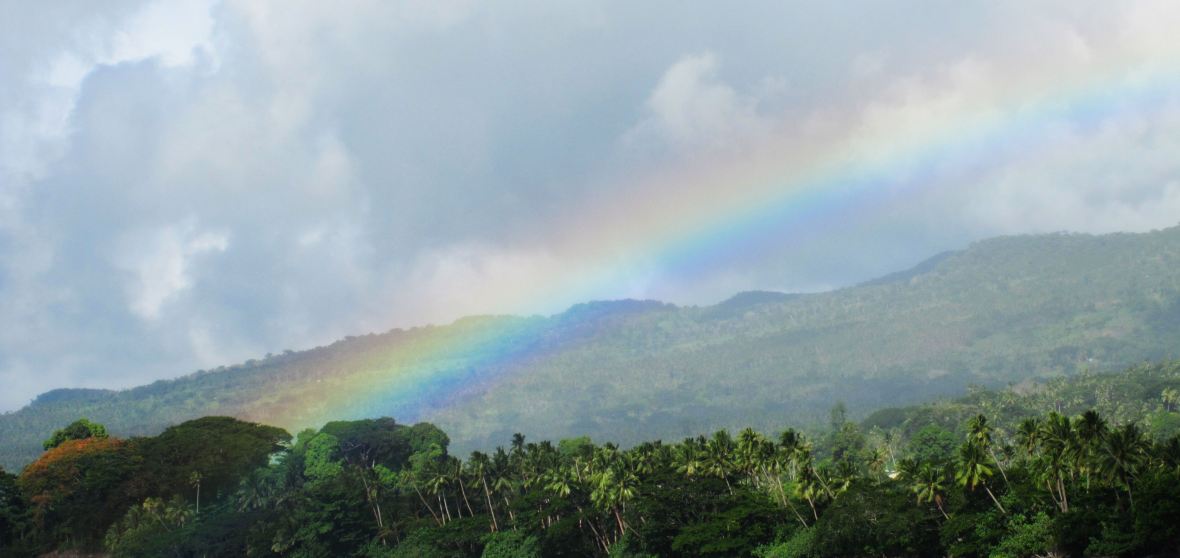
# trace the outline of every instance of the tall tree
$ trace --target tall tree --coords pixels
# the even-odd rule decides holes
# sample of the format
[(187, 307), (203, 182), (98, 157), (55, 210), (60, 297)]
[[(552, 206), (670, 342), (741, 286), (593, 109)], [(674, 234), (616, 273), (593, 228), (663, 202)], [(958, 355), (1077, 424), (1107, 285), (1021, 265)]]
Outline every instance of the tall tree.
[(963, 442), (960, 447), (957, 464), (956, 479), (960, 485), (972, 492), (977, 486), (982, 486), (997, 508), (1002, 513), (1007, 513), (987, 484), (988, 477), (992, 476), (993, 472), (988, 464), (988, 457), (983, 448), (973, 441)]

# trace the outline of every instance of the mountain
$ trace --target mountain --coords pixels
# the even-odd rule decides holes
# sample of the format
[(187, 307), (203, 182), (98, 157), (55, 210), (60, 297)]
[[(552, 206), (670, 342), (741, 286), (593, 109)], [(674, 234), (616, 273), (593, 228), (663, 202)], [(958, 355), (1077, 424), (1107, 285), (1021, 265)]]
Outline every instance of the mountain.
[(1016, 236), (982, 241), (960, 251), (941, 254), (909, 270), (847, 288), (819, 294), (743, 293), (712, 307), (681, 307), (653, 301), (590, 302), (551, 317), (493, 316), (461, 319), (453, 324), (350, 337), (326, 347), (283, 354), (123, 391), (54, 390), (15, 412), (0, 415), (0, 464), (13, 469), (38, 455), (41, 441), (53, 430), (81, 416), (106, 424), (115, 435), (147, 435), (184, 420), (211, 414), (230, 415), (293, 429), (318, 425), (322, 417), (395, 416), (401, 423), (429, 419), (451, 434), (455, 451), (504, 443), (515, 429), (543, 439), (585, 434), (622, 443), (655, 438), (671, 439), (725, 427), (777, 428), (780, 424), (817, 424), (831, 401), (844, 401), (852, 415), (862, 417), (879, 408), (918, 403), (964, 390), (968, 385), (1000, 386), (1029, 379), (1115, 369), (1139, 362), (1175, 357), (1180, 336), (1180, 231), (1180, 227), (1140, 234)]

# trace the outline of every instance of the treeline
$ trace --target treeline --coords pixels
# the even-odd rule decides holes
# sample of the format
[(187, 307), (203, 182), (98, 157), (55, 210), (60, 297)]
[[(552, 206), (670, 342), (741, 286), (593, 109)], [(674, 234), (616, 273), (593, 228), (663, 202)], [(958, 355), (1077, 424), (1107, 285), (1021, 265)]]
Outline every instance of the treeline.
[(206, 415), (225, 415), (270, 424), (296, 429), (332, 416), (329, 403), (363, 386), (386, 386), (390, 369), (450, 379), (411, 401), (378, 400), (370, 409), (349, 408), (353, 416), (422, 417), (445, 429), (457, 448), (493, 448), (518, 431), (552, 439), (585, 435), (630, 446), (651, 439), (675, 440), (720, 428), (738, 430), (746, 425), (768, 433), (789, 424), (809, 428), (837, 398), (847, 402), (858, 418), (878, 409), (958, 395), (971, 383), (993, 386), (1056, 375), (1074, 375), (1084, 370), (1115, 371), (1135, 362), (1175, 357), (1180, 333), (1180, 227), (1144, 234), (1031, 236), (990, 240), (878, 281), (824, 293), (790, 296), (747, 293), (711, 307), (672, 307), (647, 300), (584, 303), (552, 317), (471, 317), (447, 326), (416, 328), (350, 338), (309, 351), (287, 352), (124, 391), (64, 390), (46, 393), (26, 408), (0, 415), (0, 465), (15, 471), (37, 458), (43, 438), (81, 415), (102, 423), (120, 437), (156, 435), (166, 427)]
[[(626, 449), (581, 438), (533, 443), (518, 433), (506, 447), (460, 459), (448, 454), (447, 434), (429, 424), (401, 425), (388, 418), (333, 423), (292, 436), (279, 429), (221, 417), (200, 418), (168, 429), (159, 436), (121, 440), (108, 436), (102, 426), (81, 419), (45, 441), (46, 452), (18, 475), (0, 474), (0, 555), (31, 556), (54, 550), (106, 551), (113, 556), (463, 556), (732, 556), (795, 557), (858, 556), (1136, 556), (1180, 551), (1180, 437), (1153, 439), (1135, 422), (1113, 422), (1095, 410), (1073, 415), (1052, 411), (998, 422), (977, 414), (951, 430), (930, 422), (919, 428), (865, 428), (847, 420), (842, 405), (835, 406), (826, 433), (808, 436), (791, 428), (770, 437), (748, 428), (733, 435), (724, 431), (675, 443), (650, 442)], [(1180, 393), (1171, 385), (1156, 396), (1157, 412), (1176, 414)]]

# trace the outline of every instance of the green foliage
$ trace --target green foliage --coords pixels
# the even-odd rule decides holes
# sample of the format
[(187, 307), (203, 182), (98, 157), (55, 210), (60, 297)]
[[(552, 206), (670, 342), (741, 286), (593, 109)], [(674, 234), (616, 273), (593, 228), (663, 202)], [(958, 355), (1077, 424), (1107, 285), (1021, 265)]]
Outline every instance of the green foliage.
[(995, 547), (989, 555), (995, 558), (1020, 558), (1049, 555), (1053, 549), (1054, 543), (1051, 517), (1046, 513), (1042, 511), (1030, 518), (1020, 514), (1014, 515), (1010, 518), (1008, 525), (1009, 535), (1002, 539)]
[(174, 555), (177, 553), (181, 532), (196, 519), (196, 512), (194, 507), (186, 503), (177, 495), (171, 500), (166, 502), (158, 498), (149, 498), (137, 506), (132, 506), (120, 521), (109, 529), (104, 539), (104, 547), (115, 558)]
[[(282, 450), (290, 435), (281, 429), (242, 421), (227, 417), (205, 417), (168, 428), (158, 436), (134, 440), (135, 449), (142, 458), (141, 481), (143, 485), (140, 491), (143, 496), (154, 495), (167, 498), (179, 495), (190, 501), (195, 501), (199, 490), (202, 498), (208, 503), (227, 496), (237, 487), (239, 480), (251, 471), (267, 464), (271, 455)], [(195, 482), (194, 473), (199, 479), (199, 484)]]
[(119, 439), (86, 438), (79, 440), (68, 440), (47, 452), (23, 470), (16, 482), (23, 496), (31, 505), (33, 523), (39, 534), (38, 539), (58, 541), (65, 547), (87, 549), (97, 547), (108, 526), (134, 501), (126, 488), (126, 484), (136, 478), (139, 468), (139, 460), (130, 445)]
[(587, 455), (589, 450), (593, 447), (593, 442), (589, 436), (581, 436), (579, 437), (563, 439), (558, 442), (558, 450), (563, 456), (572, 457), (582, 455)]
[(26, 538), (31, 528), (29, 506), (20, 492), (17, 483), (17, 477), (8, 473), (0, 467), (0, 556), (4, 555), (5, 550), (10, 550), (14, 556), (22, 553)]
[[(80, 415), (92, 417), (120, 436), (155, 435), (167, 426), (206, 415), (284, 417), (290, 430), (312, 424), (336, 389), (386, 386), (388, 369), (403, 370), (407, 376), (434, 375), (454, 379), (441, 390), (385, 400), (365, 414), (428, 418), (447, 431), (456, 454), (503, 443), (513, 431), (554, 439), (585, 435), (626, 445), (649, 439), (676, 439), (719, 428), (774, 430), (786, 422), (821, 429), (829, 402), (842, 399), (852, 420), (884, 407), (914, 404), (961, 392), (967, 385), (1036, 387), (1025, 382), (1113, 369), (1172, 355), (1180, 332), (1180, 227), (1150, 233), (1095, 236), (1062, 234), (994, 239), (939, 257), (909, 272), (826, 293), (793, 296), (749, 294), (710, 307), (678, 307), (652, 302), (628, 301), (583, 304), (554, 317), (466, 319), (444, 327), (420, 328), (349, 338), (326, 347), (285, 354), (124, 391), (66, 390), (46, 393), (28, 407), (0, 417), (0, 463), (12, 470), (34, 460), (50, 432)], [(448, 346), (452, 338), (463, 348), (423, 359), (420, 346)], [(1089, 405), (1116, 421), (1126, 420), (1091, 391)], [(1153, 406), (1162, 405), (1162, 385), (1146, 386)], [(1010, 414), (1023, 417), (1056, 407), (1050, 402)], [(484, 381), (509, 375), (512, 382)], [(546, 358), (517, 358), (541, 352)]]
[(540, 547), (537, 538), (517, 531), (490, 534), (482, 553), (482, 558), (540, 558)]
[(928, 424), (916, 432), (909, 440), (907, 451), (912, 458), (920, 462), (944, 463), (952, 460), (960, 440), (951, 432), (935, 424)]
[[(1055, 382), (1023, 394), (978, 390), (961, 400), (902, 410), (905, 418), (885, 431), (877, 424), (867, 431), (837, 411), (828, 431), (811, 437), (792, 428), (770, 437), (752, 429), (686, 438), (679, 443), (649, 442), (626, 448), (579, 439), (554, 444), (513, 434), (505, 447), (459, 459), (447, 453), (448, 436), (432, 424), (402, 425), (389, 418), (331, 422), (318, 431), (303, 431), (293, 445), (282, 430), (216, 417), (181, 424), (153, 438), (67, 440), (31, 464), (16, 478), (0, 473), (0, 527), (14, 539), (0, 541), (0, 555), (29, 555), (67, 549), (97, 549), (100, 539), (111, 556), (477, 557), (486, 556), (757, 556), (761, 557), (1139, 555), (1165, 554), (1180, 546), (1180, 438), (1153, 440), (1143, 425), (1171, 411), (1159, 388), (1172, 385), (1180, 368), (1170, 363), (1076, 380), (1121, 409), (1109, 416), (1094, 410), (1077, 411), (1064, 396), (1076, 388)], [(994, 416), (981, 412), (996, 400), (1020, 413)], [(1044, 396), (1055, 403), (1035, 415), (1029, 403)]]
[(782, 510), (777, 507), (765, 496), (739, 490), (730, 501), (715, 513), (709, 514), (700, 521), (684, 526), (672, 541), (672, 549), (681, 555), (704, 556), (735, 556), (750, 555), (754, 549), (773, 540), (782, 519)]
[(90, 438), (106, 438), (109, 436), (104, 425), (90, 422), (87, 418), (82, 418), (65, 427), (57, 430), (47, 439), (43, 443), (43, 449), (48, 450), (57, 447), (62, 443), (69, 440), (80, 440)]
[(813, 558), (817, 556), (815, 536), (815, 529), (805, 528), (796, 531), (784, 542), (773, 545), (764, 546), (755, 550), (754, 555), (759, 558)]
[(814, 526), (815, 540), (822, 541), (809, 551), (815, 556), (941, 556), (943, 551), (939, 545), (937, 516), (914, 504), (907, 491), (896, 483), (883, 483), (858, 482), (833, 502)]

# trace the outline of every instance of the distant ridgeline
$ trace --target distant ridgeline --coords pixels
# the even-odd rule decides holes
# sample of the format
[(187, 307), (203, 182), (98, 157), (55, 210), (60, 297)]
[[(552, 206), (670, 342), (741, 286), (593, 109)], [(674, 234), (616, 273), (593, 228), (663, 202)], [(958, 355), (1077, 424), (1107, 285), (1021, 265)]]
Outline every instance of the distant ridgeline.
[(817, 424), (833, 400), (842, 400), (855, 418), (885, 407), (921, 403), (977, 385), (995, 387), (1089, 371), (1105, 371), (1176, 356), (1180, 337), (1180, 227), (1143, 234), (1084, 235), (1062, 234), (997, 238), (938, 256), (910, 270), (856, 286), (819, 294), (743, 293), (712, 307), (681, 307), (650, 301), (593, 302), (550, 317), (470, 317), (447, 326), (417, 328), (348, 338), (329, 346), (278, 355), (124, 391), (54, 390), (17, 412), (0, 415), (0, 464), (14, 470), (38, 456), (42, 441), (55, 429), (81, 416), (103, 423), (116, 436), (149, 435), (186, 420), (207, 415), (227, 415), (295, 430), (333, 420), (394, 415), (401, 422), (428, 420), (450, 433), (456, 453), (500, 443), (517, 430), (537, 439), (580, 435), (627, 444), (655, 438), (673, 439), (715, 429), (748, 426), (770, 430), (785, 424)]

